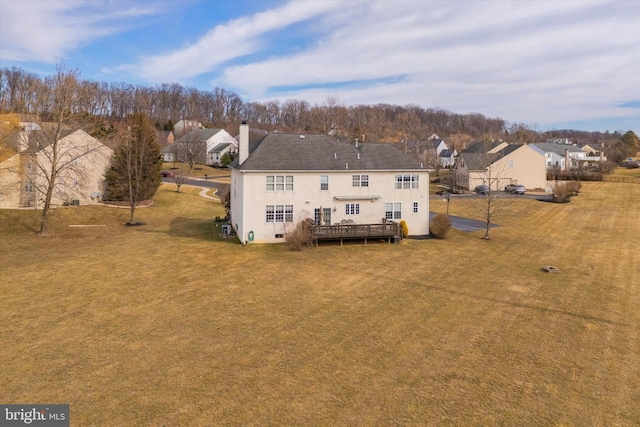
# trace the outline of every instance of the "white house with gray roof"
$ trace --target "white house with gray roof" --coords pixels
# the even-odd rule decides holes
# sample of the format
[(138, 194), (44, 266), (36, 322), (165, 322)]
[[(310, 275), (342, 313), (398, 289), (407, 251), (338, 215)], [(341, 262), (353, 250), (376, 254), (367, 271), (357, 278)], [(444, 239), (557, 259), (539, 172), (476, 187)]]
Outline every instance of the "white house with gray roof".
[(326, 135), (270, 133), (249, 147), (249, 125), (241, 124), (239, 154), (231, 165), (231, 223), (241, 242), (272, 243), (283, 242), (286, 231), (294, 227), (297, 222), (309, 218), (319, 225), (350, 224), (381, 224), (388, 220), (407, 222), (410, 235), (427, 235), (429, 227), (429, 171), (417, 161), (389, 144), (340, 142)]
[(179, 160), (188, 152), (194, 153), (198, 163), (214, 166), (219, 164), (224, 154), (237, 152), (237, 143), (236, 139), (223, 129), (197, 129), (191, 131), (182, 137), (176, 140), (168, 150), (172, 150), (169, 152), (163, 150), (165, 161), (173, 161), (173, 155)]
[(548, 142), (544, 143), (534, 143), (530, 145), (545, 156), (545, 164), (548, 169), (557, 168), (564, 170), (570, 169), (576, 166), (578, 161), (587, 161), (587, 153), (578, 147), (570, 144), (554, 142)]

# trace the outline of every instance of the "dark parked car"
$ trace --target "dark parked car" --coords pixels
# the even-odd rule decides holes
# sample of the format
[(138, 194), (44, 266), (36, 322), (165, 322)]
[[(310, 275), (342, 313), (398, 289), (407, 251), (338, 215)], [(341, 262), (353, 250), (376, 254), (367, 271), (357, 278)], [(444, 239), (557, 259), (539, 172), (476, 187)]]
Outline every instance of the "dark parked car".
[(526, 190), (524, 186), (525, 185), (517, 184), (510, 184), (505, 187), (505, 191), (514, 194), (518, 194), (522, 195), (525, 194)]
[(173, 176), (171, 172), (167, 171), (162, 171), (161, 174), (162, 177), (171, 177)]
[(490, 190), (488, 185), (486, 185), (482, 184), (484, 185), (479, 185), (475, 187), (474, 192), (478, 194), (488, 194)]

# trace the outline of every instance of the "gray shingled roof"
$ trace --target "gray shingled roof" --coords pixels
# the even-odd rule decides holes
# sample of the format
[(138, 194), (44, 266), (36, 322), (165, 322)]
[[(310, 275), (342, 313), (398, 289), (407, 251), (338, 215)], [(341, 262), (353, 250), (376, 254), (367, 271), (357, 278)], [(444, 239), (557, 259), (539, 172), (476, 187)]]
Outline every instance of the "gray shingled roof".
[(191, 131), (177, 140), (179, 142), (196, 142), (207, 141), (222, 129), (197, 129)]
[[(460, 158), (464, 158), (464, 160), (467, 165), (467, 169), (477, 171), (486, 169), (491, 164), (523, 147), (523, 144), (509, 144), (501, 150), (496, 153), (488, 153), (484, 152), (485, 147), (481, 147), (483, 150), (474, 146), (483, 144), (479, 143), (474, 145), (472, 151), (465, 150), (460, 154)], [(494, 149), (497, 145), (497, 144), (493, 145)], [(478, 152), (473, 150), (478, 149)], [(489, 147), (490, 150), (493, 147)]]
[(462, 153), (484, 153), (490, 151), (498, 146), (503, 143), (500, 141), (496, 142), (496, 141), (490, 142), (477, 142), (467, 147)]
[(565, 150), (567, 150), (571, 153), (572, 152), (583, 153), (584, 151), (578, 147), (573, 145), (566, 144), (548, 143), (533, 143), (533, 145), (537, 147), (544, 152), (552, 152), (564, 156), (565, 154)]
[(500, 157), (502, 157), (497, 154), (493, 153), (485, 153), (465, 152), (459, 155), (458, 162), (464, 161), (468, 170), (473, 171), (477, 171), (484, 170), (492, 163)]
[(219, 144), (218, 144), (209, 151), (209, 153), (219, 153), (221, 152), (228, 147), (232, 145), (231, 143), (221, 143)]
[(524, 146), (521, 144), (509, 144), (497, 153), (488, 153), (481, 151), (471, 151), (465, 150), (460, 154), (460, 158), (463, 158), (468, 169), (477, 171), (486, 169), (489, 165), (519, 149)]
[(259, 143), (253, 144), (250, 148), (250, 157), (238, 168), (237, 159), (230, 166), (236, 169), (248, 171), (253, 170), (329, 171), (346, 170), (413, 170), (422, 168), (420, 163), (391, 145), (382, 143), (361, 143), (356, 148), (354, 143), (340, 142), (326, 135), (319, 135), (305, 134), (303, 139), (299, 134), (268, 134)]

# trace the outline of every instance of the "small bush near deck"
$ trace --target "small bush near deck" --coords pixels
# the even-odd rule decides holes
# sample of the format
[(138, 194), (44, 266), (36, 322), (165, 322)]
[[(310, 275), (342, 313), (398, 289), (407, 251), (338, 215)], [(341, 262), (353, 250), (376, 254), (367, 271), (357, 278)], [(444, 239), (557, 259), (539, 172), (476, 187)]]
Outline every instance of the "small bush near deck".
[(452, 224), (450, 219), (447, 215), (443, 214), (437, 214), (432, 220), (430, 224), (430, 233), (434, 236), (439, 239), (445, 239), (448, 232), (451, 228)]
[(293, 229), (286, 232), (284, 236), (285, 241), (293, 251), (300, 251), (306, 246), (310, 246), (312, 243), (312, 228), (310, 220), (302, 220), (297, 223)]
[(399, 226), (402, 232), (402, 238), (406, 238), (408, 235), (409, 231), (407, 223), (403, 220), (402, 219), (399, 223)]

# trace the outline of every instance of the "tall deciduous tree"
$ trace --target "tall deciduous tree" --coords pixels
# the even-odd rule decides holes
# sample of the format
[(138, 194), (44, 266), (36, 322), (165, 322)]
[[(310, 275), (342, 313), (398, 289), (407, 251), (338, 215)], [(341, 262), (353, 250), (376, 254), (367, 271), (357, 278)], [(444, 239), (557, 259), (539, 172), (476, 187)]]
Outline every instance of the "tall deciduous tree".
[(101, 155), (103, 146), (87, 135), (72, 139), (64, 138), (70, 133), (83, 127), (85, 116), (80, 109), (89, 94), (80, 83), (78, 70), (68, 71), (60, 64), (54, 75), (45, 79), (38, 95), (37, 109), (38, 117), (47, 121), (39, 120), (38, 129), (28, 133), (24, 138), (25, 149), (20, 154), (28, 157), (25, 182), (30, 181), (37, 198), (35, 207), (42, 206), (42, 211), (39, 234), (44, 235), (48, 234), (49, 215), (54, 201), (54, 192), (57, 198), (66, 190), (72, 191), (74, 186), (85, 179), (88, 171), (82, 166), (81, 158), (90, 159), (94, 155)]
[(153, 125), (146, 115), (142, 113), (136, 113), (128, 118), (120, 133), (120, 145), (116, 148), (114, 157), (111, 166), (106, 175), (107, 189), (107, 199), (112, 200), (123, 200), (128, 202), (130, 207), (130, 219), (128, 224), (132, 225), (136, 224), (134, 217), (136, 208), (140, 202), (151, 199), (161, 184), (161, 172), (162, 164), (161, 151), (157, 141), (157, 135)]

